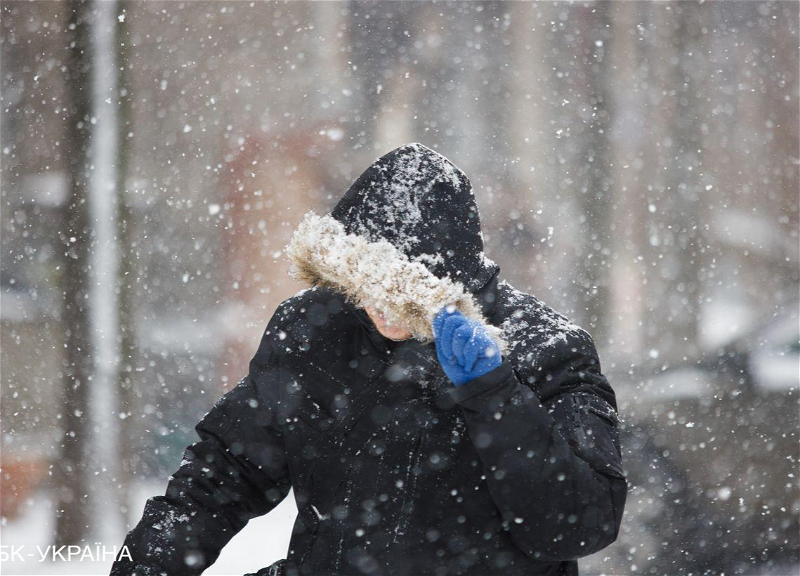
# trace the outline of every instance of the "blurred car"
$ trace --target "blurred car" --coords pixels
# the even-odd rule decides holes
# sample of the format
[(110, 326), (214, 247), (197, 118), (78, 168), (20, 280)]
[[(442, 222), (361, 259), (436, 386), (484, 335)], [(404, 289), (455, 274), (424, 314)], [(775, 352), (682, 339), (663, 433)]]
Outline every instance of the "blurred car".
[(722, 346), (705, 352), (698, 361), (668, 368), (654, 377), (643, 379), (635, 399), (626, 410), (622, 441), (630, 491), (619, 542), (582, 566), (590, 570), (647, 574), (800, 574), (800, 503), (798, 481), (800, 406), (797, 401), (800, 376), (800, 329), (796, 300), (781, 313)]

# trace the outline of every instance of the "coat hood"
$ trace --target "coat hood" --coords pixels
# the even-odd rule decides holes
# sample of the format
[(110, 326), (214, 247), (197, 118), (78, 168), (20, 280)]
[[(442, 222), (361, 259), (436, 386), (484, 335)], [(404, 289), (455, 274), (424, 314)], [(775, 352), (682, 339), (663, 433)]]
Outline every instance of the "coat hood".
[[(499, 266), (485, 256), (477, 204), (468, 177), (447, 158), (420, 143), (411, 143), (395, 149), (379, 158), (359, 176), (329, 214), (321, 216), (310, 210), (296, 229), (286, 251), (292, 265), (290, 271), (293, 278), (344, 293), (356, 306), (371, 306), (383, 312), (389, 321), (405, 322), (416, 339), (428, 342), (433, 339), (432, 319), (444, 305), (453, 304), (468, 317), (486, 322), (474, 296), (499, 270)], [(486, 324), (489, 328), (505, 348), (499, 328)]]

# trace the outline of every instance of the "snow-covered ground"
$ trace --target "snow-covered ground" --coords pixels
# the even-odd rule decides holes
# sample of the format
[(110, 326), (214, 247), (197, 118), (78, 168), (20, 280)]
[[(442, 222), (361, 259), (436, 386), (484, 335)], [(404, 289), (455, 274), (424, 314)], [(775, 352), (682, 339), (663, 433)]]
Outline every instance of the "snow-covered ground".
[[(3, 551), (10, 553), (12, 547), (21, 552), (24, 560), (19, 559), (20, 553), (12, 560), (0, 563), (0, 572), (3, 576), (18, 575), (104, 575), (109, 573), (113, 555), (110, 551), (106, 560), (92, 560), (76, 557), (71, 560), (40, 561), (40, 550), (45, 552), (51, 543), (54, 521), (51, 501), (47, 493), (41, 491), (30, 501), (19, 518), (0, 527), (0, 543)], [(217, 562), (204, 574), (240, 576), (267, 566), (276, 560), (286, 556), (292, 527), (297, 511), (292, 492), (289, 496), (269, 514), (251, 521), (225, 548)], [(147, 497), (164, 493), (164, 484), (156, 480), (135, 485), (135, 514), (141, 515)], [(96, 557), (122, 544), (119, 538), (110, 537), (99, 537), (90, 547)], [(102, 534), (112, 534), (115, 530), (101, 530)]]

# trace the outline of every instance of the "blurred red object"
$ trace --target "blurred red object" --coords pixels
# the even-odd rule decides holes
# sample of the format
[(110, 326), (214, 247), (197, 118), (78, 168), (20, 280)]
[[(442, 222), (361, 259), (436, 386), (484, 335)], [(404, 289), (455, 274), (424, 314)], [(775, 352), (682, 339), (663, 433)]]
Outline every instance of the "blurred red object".
[(13, 520), (18, 516), (21, 506), (29, 495), (34, 492), (39, 485), (48, 467), (48, 463), (43, 455), (7, 456), (3, 458), (0, 468), (0, 515), (9, 520)]

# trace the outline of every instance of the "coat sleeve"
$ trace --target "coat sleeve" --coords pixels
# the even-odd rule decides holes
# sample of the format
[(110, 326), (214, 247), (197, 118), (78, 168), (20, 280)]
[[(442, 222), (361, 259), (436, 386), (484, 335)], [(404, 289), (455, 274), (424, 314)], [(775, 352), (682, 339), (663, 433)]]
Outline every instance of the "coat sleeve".
[(482, 462), (488, 488), (513, 539), (524, 552), (536, 560), (551, 561), (573, 560), (594, 553), (617, 539), (627, 493), (627, 485), (622, 469), (616, 410), (595, 391), (604, 390), (613, 399), (613, 392), (599, 369), (599, 361), (591, 338), (585, 331), (581, 345), (559, 345), (557, 352), (548, 354), (540, 374), (548, 380), (548, 389), (563, 390), (543, 404), (530, 386), (523, 382), (509, 359), (505, 357), (498, 368), (449, 392), (463, 411), (469, 434)]
[(152, 497), (147, 501), (141, 520), (128, 534), (111, 570), (111, 576), (199, 575), (216, 560), (223, 546), (253, 518), (265, 514), (283, 500), (291, 488), (282, 437), (272, 405), (264, 398), (263, 390), (277, 388), (280, 378), (280, 366), (276, 349), (276, 321), (274, 316), (250, 365), (249, 373), (217, 402), (195, 427), (200, 440), (188, 447), (178, 470), (170, 477), (165, 495)]

